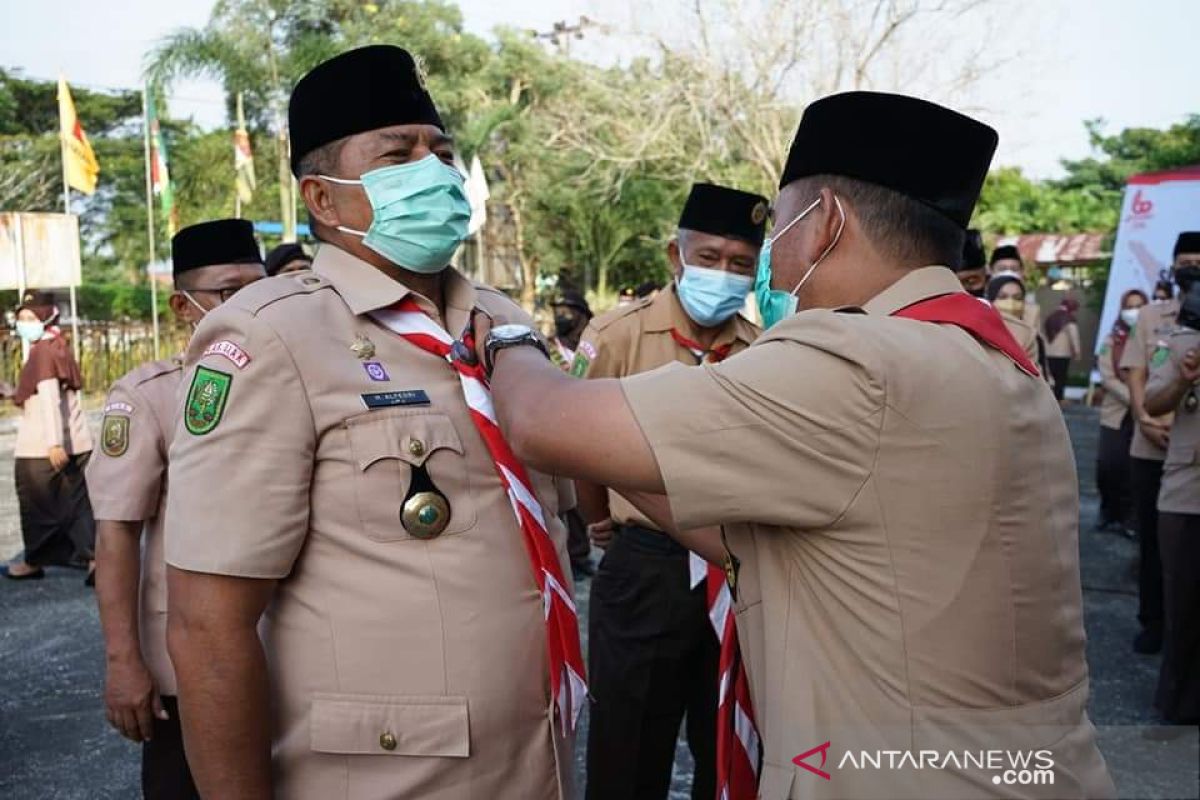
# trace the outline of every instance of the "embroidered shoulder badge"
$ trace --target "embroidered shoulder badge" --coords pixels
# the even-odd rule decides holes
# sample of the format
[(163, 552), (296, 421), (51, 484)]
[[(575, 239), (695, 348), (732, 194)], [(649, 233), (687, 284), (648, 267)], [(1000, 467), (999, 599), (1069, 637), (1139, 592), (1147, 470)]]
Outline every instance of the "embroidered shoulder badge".
[(102, 450), (105, 455), (115, 458), (123, 455), (128, 451), (130, 417), (123, 415), (107, 415), (103, 418), (102, 429)]
[(217, 427), (225, 409), (232, 380), (232, 375), (199, 365), (193, 378), (187, 397), (184, 411), (185, 417), (185, 426), (189, 433), (199, 436), (207, 434)]
[(585, 341), (581, 341), (576, 351), (570, 372), (572, 376), (581, 378), (586, 376), (589, 366), (596, 356), (596, 348), (589, 342)]
[(218, 355), (227, 359), (240, 370), (245, 368), (251, 360), (250, 356), (239, 346), (233, 342), (226, 340), (221, 340), (210, 344), (205, 350), (202, 356)]

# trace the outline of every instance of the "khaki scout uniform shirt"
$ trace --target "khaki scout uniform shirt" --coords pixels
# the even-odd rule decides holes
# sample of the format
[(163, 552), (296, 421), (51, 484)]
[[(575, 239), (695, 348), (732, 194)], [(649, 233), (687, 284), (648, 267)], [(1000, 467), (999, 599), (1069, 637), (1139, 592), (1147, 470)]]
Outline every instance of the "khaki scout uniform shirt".
[(1002, 320), (1010, 333), (1035, 365), (1039, 365), (1038, 338), (1036, 330), (1020, 320), (1000, 312)]
[(177, 691), (174, 673), (166, 648), (167, 600), (163, 538), (167, 490), (167, 458), (178, 415), (178, 394), (182, 373), (182, 358), (150, 362), (129, 372), (112, 385), (107, 398), (101, 432), (100, 447), (89, 462), (86, 475), (90, 499), (96, 520), (143, 522), (139, 624), (142, 655), (161, 695), (174, 695)]
[[(1100, 410), (1100, 421), (1102, 427), (1119, 430), (1127, 413), (1129, 413), (1130, 397), (1128, 386), (1117, 373), (1113, 359), (1113, 336), (1110, 334), (1104, 339), (1097, 358), (1097, 368), (1101, 376), (1101, 384), (1105, 391)], [(1127, 347), (1133, 343), (1128, 337), (1126, 341)]]
[[(737, 588), (737, 624), (765, 752), (760, 796), (766, 800), (817, 797), (1102, 797), (1114, 795), (1086, 713), (1088, 682), (1078, 557), (1078, 499), (1073, 456), (1062, 416), (1046, 383), (1019, 371), (1009, 359), (959, 328), (888, 316), (920, 300), (962, 290), (953, 272), (935, 267), (915, 270), (857, 311), (807, 310), (776, 325), (744, 353), (721, 364), (652, 373), (623, 380), (624, 393), (660, 465), (676, 522), (684, 529), (724, 523), (728, 549), (741, 562)], [(1053, 750), (1054, 786), (996, 788), (989, 770), (922, 770), (911, 773), (838, 767), (850, 750), (975, 750)], [(829, 782), (793, 765), (792, 759), (829, 740)], [(679, 415), (675, 398), (687, 397), (690, 413)]]
[[(1200, 408), (1189, 411), (1183, 404), (1188, 399), (1186, 393), (1175, 415), (1165, 462), (1158, 504), (1158, 511), (1182, 514), (1200, 514)], [(1168, 357), (1150, 370), (1147, 393), (1174, 385), (1180, 378), (1179, 364), (1189, 349), (1200, 349), (1200, 333), (1180, 326), (1166, 338)], [(1200, 395), (1200, 387), (1193, 387), (1192, 391)]]
[[(698, 360), (690, 350), (676, 342), (671, 333), (673, 328), (692, 341), (699, 341), (697, 327), (684, 310), (677, 296), (674, 283), (652, 298), (645, 298), (626, 306), (619, 307), (591, 321), (581, 338), (581, 343), (577, 350), (573, 373), (580, 377), (597, 378), (621, 378), (649, 371), (673, 362), (694, 366)], [(730, 356), (746, 349), (762, 331), (738, 313), (723, 324), (711, 347), (715, 349), (726, 344), (731, 345)], [(615, 492), (609, 491), (610, 515), (617, 524), (630, 524), (653, 529), (659, 527), (646, 518), (630, 503)]]
[[(1123, 353), (1120, 365), (1121, 369), (1142, 368), (1149, 370), (1155, 359), (1165, 358), (1166, 348), (1166, 338), (1175, 328), (1180, 303), (1173, 299), (1143, 306)], [(1163, 461), (1167, 451), (1158, 447), (1145, 437), (1137, 425), (1131, 444), (1130, 455), (1135, 458)], [(1171, 414), (1161, 418), (1170, 422)], [(1155, 355), (1161, 349), (1163, 356)]]
[(55, 446), (61, 446), (71, 457), (89, 452), (93, 449), (92, 436), (82, 407), (80, 391), (62, 389), (58, 379), (48, 379), (38, 382), (36, 393), (30, 396), (24, 404), (18, 424), (14, 456), (18, 458), (48, 459), (49, 450)]
[[(471, 420), (457, 375), (447, 363), (370, 320), (367, 313), (394, 304), (411, 293), (372, 266), (330, 245), (323, 245), (311, 272), (266, 279), (247, 287), (204, 319), (188, 351), (183, 420), (171, 452), (167, 563), (189, 571), (280, 580), (261, 628), (270, 671), (277, 798), (471, 800), (478, 797), (529, 800), (572, 797), (572, 742), (561, 740), (550, 699), (542, 601), (516, 518), (483, 440)], [(416, 539), (401, 525), (401, 510), (415, 467), (423, 466), (450, 504), (449, 526), (436, 539)], [(525, 317), (507, 298), (450, 270), (446, 277), (447, 331), (462, 333), (473, 307), (508, 319)], [(556, 481), (534, 472), (531, 477), (564, 568), (569, 575)], [(437, 318), (435, 306), (417, 295), (417, 302)], [(191, 389), (198, 373), (206, 390)]]

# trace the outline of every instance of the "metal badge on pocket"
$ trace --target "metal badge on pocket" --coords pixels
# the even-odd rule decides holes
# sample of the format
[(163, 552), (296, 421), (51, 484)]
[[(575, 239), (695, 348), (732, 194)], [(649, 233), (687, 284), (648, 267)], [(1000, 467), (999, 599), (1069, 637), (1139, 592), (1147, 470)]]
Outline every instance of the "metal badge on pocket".
[(451, 509), (447, 498), (434, 484), (425, 466), (412, 465), (410, 487), (401, 508), (401, 520), (405, 530), (414, 537), (420, 539), (431, 539), (437, 537), (446, 529), (451, 517)]

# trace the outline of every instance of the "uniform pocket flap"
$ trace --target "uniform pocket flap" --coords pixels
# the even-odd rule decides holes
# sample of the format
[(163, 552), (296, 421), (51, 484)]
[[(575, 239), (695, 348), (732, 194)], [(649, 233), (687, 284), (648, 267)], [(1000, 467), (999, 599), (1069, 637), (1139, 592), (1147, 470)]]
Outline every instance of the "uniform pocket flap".
[(396, 414), (384, 411), (369, 413), (346, 421), (353, 456), (359, 469), (364, 471), (377, 461), (388, 459), (397, 459), (415, 466), (422, 466), (430, 455), (440, 449), (448, 449), (460, 455), (464, 454), (463, 445), (451, 420), (446, 415), (425, 413), (421, 414), (404, 413)]
[(433, 757), (469, 757), (469, 722), (467, 698), (454, 696), (401, 696), (318, 693), (313, 696), (311, 719), (311, 749), (316, 752), (343, 754), (366, 754)]

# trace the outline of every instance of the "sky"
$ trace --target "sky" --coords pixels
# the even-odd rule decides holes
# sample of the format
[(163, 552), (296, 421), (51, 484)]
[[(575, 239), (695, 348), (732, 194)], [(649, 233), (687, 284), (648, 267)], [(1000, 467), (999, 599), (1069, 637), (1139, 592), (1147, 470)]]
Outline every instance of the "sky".
[[(998, 52), (1015, 54), (1002, 73), (980, 84), (973, 99), (974, 112), (999, 129), (1002, 141), (995, 163), (1022, 167), (1033, 178), (1061, 176), (1060, 158), (1077, 159), (1091, 154), (1082, 121), (1102, 117), (1109, 133), (1133, 126), (1164, 127), (1200, 112), (1200, 84), (1196, 59), (1196, 31), (1200, 29), (1200, 0), (1007, 0), (1017, 11), (1002, 18), (994, 34)], [(206, 23), (213, 0), (123, 0), (117, 4), (87, 0), (0, 0), (0, 67), (21, 69), (28, 77), (53, 78), (63, 71), (71, 82), (94, 87), (138, 87), (143, 56), (159, 38), (177, 28)], [(483, 35), (499, 24), (546, 31), (556, 20), (575, 21), (581, 14), (605, 22), (629, 19), (629, 0), (459, 0), (468, 29)], [(223, 125), (224, 108), (219, 87), (209, 81), (189, 81), (175, 86), (170, 101), (174, 116), (192, 116), (204, 126)]]

